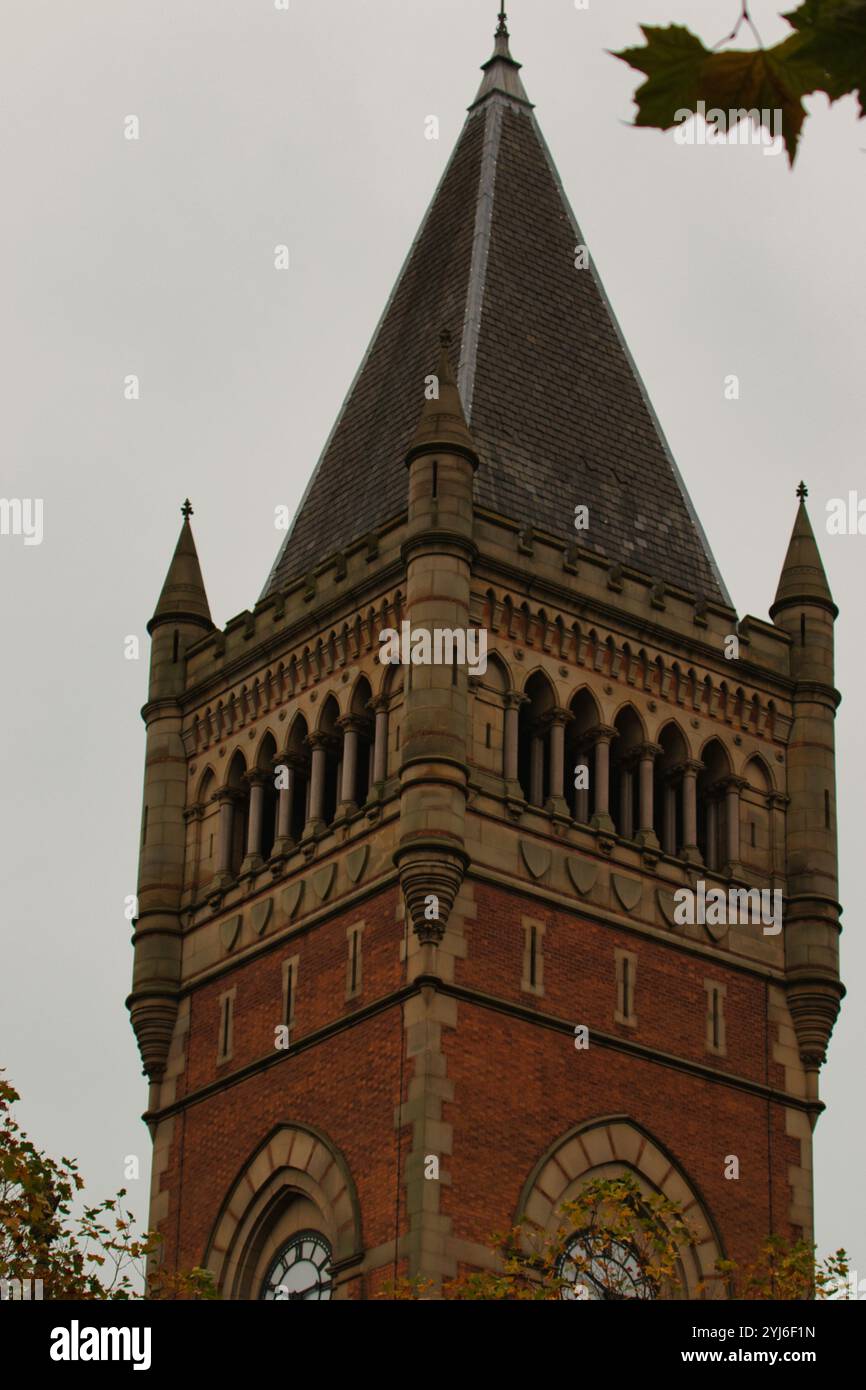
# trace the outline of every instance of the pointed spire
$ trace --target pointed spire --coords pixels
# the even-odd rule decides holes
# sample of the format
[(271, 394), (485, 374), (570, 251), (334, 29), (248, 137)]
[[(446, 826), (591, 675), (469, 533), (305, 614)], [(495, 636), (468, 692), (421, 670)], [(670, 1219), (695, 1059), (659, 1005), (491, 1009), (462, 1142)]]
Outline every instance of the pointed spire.
[(150, 633), (159, 622), (184, 620), (198, 623), (209, 631), (213, 626), (190, 522), (193, 510), (188, 498), (181, 508), (183, 522), (178, 542), (153, 616), (147, 627)]
[(473, 106), (477, 105), (494, 92), (499, 92), (514, 100), (531, 106), (520, 75), (521, 64), (515, 61), (511, 55), (506, 13), (503, 5), (500, 11), (493, 55), (482, 67), (484, 76)]
[(809, 488), (801, 481), (796, 493), (799, 504), (792, 535), (770, 616), (773, 620), (782, 609), (799, 604), (815, 604), (829, 609), (837, 617), (838, 611), (834, 603), (806, 506)]
[(459, 391), (450, 359), (450, 333), (443, 329), (440, 338), (439, 362), (436, 377), (437, 397), (426, 399), (417, 427), (406, 456), (407, 464), (419, 454), (439, 449), (467, 455), (475, 465), (478, 461), (477, 450), (467, 424)]

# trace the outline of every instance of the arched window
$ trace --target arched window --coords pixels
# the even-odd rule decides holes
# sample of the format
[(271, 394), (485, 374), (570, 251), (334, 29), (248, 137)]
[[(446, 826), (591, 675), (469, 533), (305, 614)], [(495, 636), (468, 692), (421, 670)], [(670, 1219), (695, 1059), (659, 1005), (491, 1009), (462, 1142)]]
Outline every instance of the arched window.
[[(581, 824), (590, 824), (596, 810), (594, 732), (601, 722), (599, 709), (589, 690), (583, 689), (570, 701), (569, 710), (573, 717), (566, 730), (566, 760), (565, 779), (566, 793), (573, 806), (574, 819)], [(588, 787), (575, 784), (588, 781)]]
[(310, 812), (310, 821), (321, 826), (329, 826), (335, 818), (338, 804), (342, 767), (342, 740), (338, 726), (340, 715), (339, 706), (333, 695), (329, 695), (323, 707), (316, 733), (309, 740), (313, 747)]
[(770, 806), (769, 801), (773, 788), (766, 766), (761, 758), (754, 757), (747, 763), (744, 774), (747, 785), (743, 790), (740, 805), (741, 824), (740, 832), (741, 857), (743, 862), (759, 872), (767, 875), (772, 871)]
[(342, 800), (356, 807), (364, 806), (369, 797), (373, 781), (373, 751), (375, 730), (371, 711), (372, 691), (368, 680), (362, 676), (356, 684), (350, 707), (350, 719), (344, 730), (344, 760), (347, 742), (354, 738), (354, 767), (351, 778), (351, 785), (345, 785), (342, 789)]
[(703, 769), (697, 778), (697, 828), (698, 846), (707, 869), (720, 872), (726, 860), (727, 830), (727, 803), (724, 783), (731, 774), (730, 760), (724, 747), (718, 739), (711, 739), (702, 752)]
[(682, 767), (688, 757), (688, 749), (683, 735), (675, 724), (669, 723), (661, 730), (657, 741), (661, 751), (655, 760), (654, 773), (654, 818), (663, 852), (671, 856), (679, 855), (684, 842)]
[(549, 793), (550, 781), (550, 749), (549, 730), (546, 717), (555, 707), (554, 693), (549, 681), (542, 673), (537, 672), (528, 679), (525, 688), (526, 702), (520, 709), (518, 731), (518, 778), (526, 801), (533, 805), (543, 806)]
[(291, 724), (284, 762), (289, 775), (286, 791), (290, 799), (289, 820), (289, 837), (296, 844), (302, 839), (308, 815), (310, 788), (310, 756), (308, 744), (308, 725), (303, 715), (298, 713)]
[(363, 1253), (358, 1195), (344, 1156), (321, 1135), (297, 1124), (282, 1124), (252, 1154), (230, 1190), (215, 1196), (219, 1214), (209, 1235), (203, 1263), (212, 1271), (219, 1294), (225, 1300), (324, 1301), (345, 1299)]
[(620, 711), (614, 722), (617, 735), (611, 750), (611, 814), (618, 834), (626, 839), (634, 839), (640, 827), (638, 749), (646, 741), (642, 724), (636, 712), (629, 706)]
[(271, 856), (277, 832), (277, 817), (278, 795), (275, 782), (274, 767), (277, 761), (277, 753), (276, 742), (269, 732), (261, 744), (257, 761), (257, 767), (264, 777), (262, 788), (262, 809), (260, 855), (266, 862)]
[(197, 799), (200, 819), (198, 829), (198, 865), (196, 883), (197, 888), (202, 888), (210, 882), (216, 872), (219, 842), (219, 807), (214, 798), (217, 786), (213, 770), (207, 769), (201, 779)]
[(239, 749), (234, 755), (230, 764), (227, 780), (227, 787), (232, 794), (232, 810), (229, 872), (233, 878), (238, 876), (245, 856), (248, 830), (249, 812), (249, 786), (246, 780), (246, 761)]

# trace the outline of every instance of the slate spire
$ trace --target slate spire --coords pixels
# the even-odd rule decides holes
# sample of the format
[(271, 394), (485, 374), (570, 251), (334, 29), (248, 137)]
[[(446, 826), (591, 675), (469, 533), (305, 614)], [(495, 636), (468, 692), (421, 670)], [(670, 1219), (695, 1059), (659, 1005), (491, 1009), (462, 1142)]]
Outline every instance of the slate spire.
[(477, 452), (467, 425), (459, 390), (451, 363), (449, 351), (451, 339), (447, 329), (440, 334), (439, 359), (435, 382), (435, 395), (427, 395), (416, 430), (407, 452), (407, 464), (417, 455), (438, 448), (464, 454), (475, 464), (478, 460)]
[(788, 607), (804, 604), (816, 604), (832, 611), (835, 617), (837, 612), (806, 506), (808, 490), (802, 482), (797, 491), (799, 504), (792, 535), (783, 567), (774, 603), (770, 611), (771, 619)]
[(155, 610), (148, 626), (149, 633), (161, 622), (184, 620), (200, 624), (208, 630), (213, 626), (200, 566), (190, 522), (193, 510), (187, 498), (181, 510), (183, 524), (170, 566)]
[(593, 257), (575, 255), (584, 242), (511, 54), (504, 11), (493, 51), (466, 122), (264, 588), (265, 597), (297, 581), (319, 563), (406, 515), (405, 459), (418, 427), (418, 387), (430, 370), (429, 349), (444, 323), (452, 336), (451, 354), (464, 418), (479, 458), (472, 495), (475, 511), (570, 544), (576, 505), (588, 506), (591, 524), (581, 541), (608, 563), (623, 563), (653, 579), (730, 608), (730, 600), (703, 531), (596, 272)]

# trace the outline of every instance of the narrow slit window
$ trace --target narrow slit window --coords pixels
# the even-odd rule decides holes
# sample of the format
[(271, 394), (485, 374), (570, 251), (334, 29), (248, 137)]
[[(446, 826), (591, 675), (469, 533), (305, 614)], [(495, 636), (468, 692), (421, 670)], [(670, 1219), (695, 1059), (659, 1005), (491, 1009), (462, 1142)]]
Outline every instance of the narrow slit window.
[(235, 990), (231, 990), (220, 997), (220, 1012), (217, 1062), (222, 1063), (227, 1061), (232, 1057), (233, 1043), (233, 1013), (235, 994)]
[(432, 466), (432, 495), (433, 499), (436, 499), (438, 495), (438, 461), (434, 459)]
[(718, 989), (713, 989), (712, 994), (712, 1032), (713, 1046), (718, 1049), (720, 1046), (720, 1020), (719, 993)]
[(806, 621), (805, 614), (801, 612), (800, 625), (800, 633), (801, 645), (805, 647), (806, 639)]
[(283, 976), (283, 1011), (282, 1018), (284, 1026), (289, 1030), (293, 1029), (296, 1002), (299, 958), (294, 957), (284, 961), (282, 966)]
[(637, 1027), (637, 1018), (635, 1012), (635, 1003), (637, 968), (637, 958), (633, 953), (617, 950), (615, 954), (616, 1003), (615, 1022), (633, 1029)]
[(352, 999), (360, 994), (362, 987), (362, 938), (363, 926), (355, 926), (348, 929), (347, 934), (348, 953), (346, 983), (346, 999)]
[(486, 726), (486, 746), (488, 749), (492, 747), (491, 742), (492, 728), (489, 722)]
[(530, 931), (530, 984), (535, 989), (537, 982), (537, 929), (533, 926)]
[(175, 628), (173, 635), (173, 651), (172, 660), (174, 664), (178, 661), (179, 649), (179, 630)]

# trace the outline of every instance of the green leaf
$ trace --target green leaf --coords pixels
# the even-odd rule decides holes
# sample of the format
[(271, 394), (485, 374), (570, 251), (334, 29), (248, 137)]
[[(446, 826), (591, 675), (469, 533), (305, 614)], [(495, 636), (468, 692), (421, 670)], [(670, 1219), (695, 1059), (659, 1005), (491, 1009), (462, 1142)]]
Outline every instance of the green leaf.
[[(638, 108), (634, 124), (666, 130), (683, 121), (685, 111), (696, 111), (700, 101), (707, 111), (740, 112), (757, 126), (765, 125), (773, 135), (774, 112), (781, 111), (782, 132), (791, 164), (794, 160), (798, 141), (807, 114), (800, 99), (804, 91), (815, 89), (802, 82), (815, 74), (814, 59), (800, 58), (799, 75), (788, 74), (787, 63), (795, 52), (802, 53), (800, 44), (768, 50), (711, 52), (684, 27), (673, 25), (666, 29), (641, 26), (648, 45), (644, 48), (633, 48), (614, 55), (649, 77), (634, 95)], [(856, 1), (866, 7), (866, 0)]]
[(647, 75), (648, 79), (634, 95), (638, 108), (635, 125), (668, 129), (674, 125), (676, 112), (683, 109), (694, 110), (701, 95), (700, 89), (703, 66), (710, 54), (701, 41), (682, 26), (672, 25), (665, 29), (653, 26), (640, 26), (647, 43), (645, 48), (631, 48), (612, 55)]
[(796, 48), (794, 61), (808, 68), (810, 85), (804, 91), (825, 91), (833, 102), (855, 90), (859, 98), (861, 117), (866, 113), (866, 0), (806, 0), (800, 8), (784, 16), (796, 31), (799, 43)]

